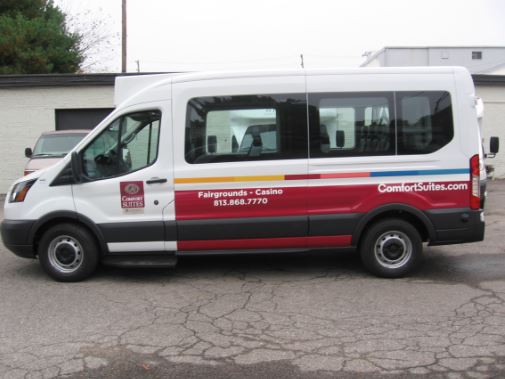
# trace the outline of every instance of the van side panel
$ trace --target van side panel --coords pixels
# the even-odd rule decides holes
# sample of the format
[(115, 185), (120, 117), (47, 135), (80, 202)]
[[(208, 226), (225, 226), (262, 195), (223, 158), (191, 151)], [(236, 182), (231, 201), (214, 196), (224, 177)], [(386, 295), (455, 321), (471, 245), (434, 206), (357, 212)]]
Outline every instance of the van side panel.
[[(274, 158), (236, 160), (236, 155), (223, 153), (223, 146), (239, 135), (235, 152), (240, 152), (245, 139), (234, 131), (224, 136), (212, 128), (214, 118), (222, 126), (245, 109), (232, 107), (243, 96), (258, 96), (263, 99), (283, 93), (286, 98), (300, 98), (304, 84), (301, 78), (275, 77), (276, 85), (272, 86), (272, 78), (256, 81), (233, 79), (217, 83), (205, 82), (202, 87), (179, 83), (174, 84), (174, 103), (175, 141), (186, 141), (175, 146), (175, 207), (178, 239), (177, 247), (180, 251), (247, 249), (339, 247), (356, 246), (356, 232), (371, 215), (396, 203), (398, 213), (411, 209), (422, 213), (432, 243), (451, 243), (482, 239), (483, 229), (479, 214), (469, 210), (470, 173), (469, 160), (476, 145), (466, 150), (461, 147), (462, 134), (474, 135), (471, 124), (463, 124), (459, 114), (462, 106), (453, 72), (439, 73), (416, 73), (333, 75), (307, 75), (307, 117), (310, 140), (305, 159)], [(392, 129), (395, 133), (366, 144), (362, 153), (324, 156), (328, 149), (343, 149), (376, 132), (381, 134), (381, 127)], [(386, 111), (360, 105), (360, 93), (379, 104), (382, 97), (389, 105)], [(366, 131), (354, 132), (345, 123), (353, 108), (363, 113), (356, 125)], [(407, 146), (422, 146), (425, 138), (433, 138), (434, 148), (417, 153)], [(421, 101), (430, 101), (432, 118), (428, 120)], [(192, 124), (191, 101), (196, 101), (199, 115)], [(332, 109), (331, 94), (344, 105), (342, 110)], [(372, 143), (385, 146), (384, 151), (368, 149)], [(328, 120), (333, 112), (337, 122), (322, 122), (323, 116)], [(384, 117), (384, 111), (388, 119), (382, 126), (375, 121)], [(453, 116), (438, 116), (437, 112), (444, 112)], [(440, 128), (441, 119), (448, 125)], [(442, 104), (449, 104), (445, 112)], [(280, 122), (280, 128), (289, 126)], [(434, 130), (427, 135), (425, 130)], [(328, 93), (330, 101), (325, 102)]]

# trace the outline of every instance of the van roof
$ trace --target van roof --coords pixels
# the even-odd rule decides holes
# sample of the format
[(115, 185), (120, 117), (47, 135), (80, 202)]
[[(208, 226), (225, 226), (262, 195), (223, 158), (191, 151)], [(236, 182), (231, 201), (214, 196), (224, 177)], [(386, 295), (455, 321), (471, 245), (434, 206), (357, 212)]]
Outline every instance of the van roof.
[(430, 67), (389, 67), (367, 68), (350, 68), (328, 69), (303, 69), (281, 70), (262, 70), (240, 71), (207, 71), (179, 74), (171, 74), (172, 83), (176, 83), (192, 81), (222, 79), (256, 77), (287, 76), (294, 76), (333, 75), (373, 74), (447, 74), (452, 73), (457, 70), (467, 70), (463, 67), (443, 66), (434, 66)]
[(117, 77), (114, 90), (114, 104), (117, 106), (127, 99), (148, 88), (159, 87), (173, 83), (180, 83), (198, 81), (226, 79), (251, 78), (288, 76), (343, 75), (348, 75), (369, 74), (373, 75), (382, 74), (450, 74), (456, 71), (463, 71), (468, 72), (465, 68), (461, 67), (444, 66), (442, 67), (396, 67), (362, 68), (317, 69), (265, 70), (235, 71), (207, 71), (187, 73), (143, 75), (135, 76)]

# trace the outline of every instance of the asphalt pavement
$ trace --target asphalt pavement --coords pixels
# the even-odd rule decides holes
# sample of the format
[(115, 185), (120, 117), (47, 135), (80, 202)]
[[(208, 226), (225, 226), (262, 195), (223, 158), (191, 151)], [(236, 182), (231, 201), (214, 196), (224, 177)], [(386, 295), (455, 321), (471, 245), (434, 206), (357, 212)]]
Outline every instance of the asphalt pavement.
[(0, 378), (15, 378), (282, 378), (503, 378), (505, 372), (505, 180), (489, 183), (489, 198), (486, 211), (486, 239), (481, 243), (426, 248), (423, 265), (408, 278), (392, 280), (375, 278), (364, 271), (356, 254), (346, 253), (205, 257), (180, 259), (176, 269), (125, 270), (103, 267), (89, 280), (79, 283), (56, 283), (43, 273), (38, 262), (15, 257), (0, 244)]

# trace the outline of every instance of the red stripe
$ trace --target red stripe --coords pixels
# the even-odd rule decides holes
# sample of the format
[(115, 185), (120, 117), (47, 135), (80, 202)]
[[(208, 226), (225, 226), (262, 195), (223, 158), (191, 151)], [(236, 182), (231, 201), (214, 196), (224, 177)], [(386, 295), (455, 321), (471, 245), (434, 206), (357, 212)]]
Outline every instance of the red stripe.
[(302, 174), (298, 175), (295, 174), (291, 175), (285, 175), (285, 180), (298, 180), (315, 179), (319, 179), (321, 178), (319, 174)]
[(351, 242), (352, 236), (348, 235), (341, 235), (339, 236), (322, 236), (300, 237), (272, 238), (244, 239), (218, 240), (177, 241), (178, 250), (184, 251), (199, 250), (218, 250), (241, 249), (299, 248), (334, 247), (339, 247), (350, 246)]

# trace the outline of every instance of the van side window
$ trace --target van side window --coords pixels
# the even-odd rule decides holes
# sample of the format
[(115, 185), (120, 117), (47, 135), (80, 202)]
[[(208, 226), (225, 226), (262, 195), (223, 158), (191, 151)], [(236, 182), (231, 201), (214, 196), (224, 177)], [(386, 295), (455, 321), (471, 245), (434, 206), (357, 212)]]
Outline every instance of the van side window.
[(288, 95), (267, 95), (204, 97), (191, 99), (188, 103), (187, 113), (185, 145), (185, 158), (187, 162), (193, 164), (255, 160), (306, 158), (307, 154), (306, 105), (304, 94), (290, 94)]
[(148, 166), (154, 163), (157, 157), (161, 115), (160, 111), (144, 111), (125, 115), (115, 120), (94, 139), (83, 151), (83, 173), (90, 179), (97, 180), (126, 174)]
[(394, 113), (394, 98), (392, 93), (344, 93), (340, 94), (309, 94), (310, 105), (311, 145), (311, 157), (354, 156), (395, 155), (395, 124), (390, 115)]
[(279, 152), (279, 129), (277, 123), (276, 109), (249, 109), (217, 111), (208, 111), (206, 119), (206, 129), (207, 139), (206, 154), (230, 154), (235, 153), (253, 155), (256, 153), (267, 154)]
[(451, 141), (453, 137), (453, 124), (450, 94), (448, 92), (436, 91), (431, 91), (427, 92), (397, 92), (398, 114), (398, 154), (425, 154), (433, 152), (439, 149)]

